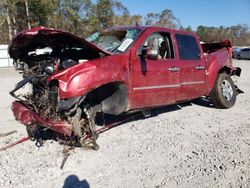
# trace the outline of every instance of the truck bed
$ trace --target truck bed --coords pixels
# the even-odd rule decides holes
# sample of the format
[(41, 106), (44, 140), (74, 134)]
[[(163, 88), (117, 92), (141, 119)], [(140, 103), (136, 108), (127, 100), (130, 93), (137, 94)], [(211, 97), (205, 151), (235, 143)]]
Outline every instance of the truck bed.
[(232, 45), (230, 41), (228, 40), (223, 41), (225, 42), (213, 43), (207, 43), (201, 44), (203, 49), (203, 51), (205, 54), (209, 54), (222, 49), (225, 48), (229, 51), (230, 48), (231, 50), (232, 46)]

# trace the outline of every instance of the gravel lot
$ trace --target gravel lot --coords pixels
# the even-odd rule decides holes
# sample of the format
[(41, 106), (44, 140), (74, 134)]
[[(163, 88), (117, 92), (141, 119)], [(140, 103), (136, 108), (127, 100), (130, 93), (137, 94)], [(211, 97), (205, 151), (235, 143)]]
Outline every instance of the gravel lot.
[[(233, 108), (226, 110), (215, 109), (201, 100), (177, 106), (166, 107), (153, 111), (154, 116), (146, 119), (141, 119), (127, 123), (101, 134), (98, 140), (100, 147), (99, 151), (88, 151), (78, 148), (70, 155), (63, 169), (59, 169), (63, 158), (62, 151), (64, 147), (53, 141), (47, 141), (43, 147), (37, 148), (32, 141), (28, 141), (0, 153), (0, 187), (80, 187), (84, 188), (91, 187), (244, 187), (250, 187), (250, 86), (250, 76), (249, 72), (250, 66), (250, 61), (243, 60), (239, 61), (235, 60), (235, 64), (243, 69), (242, 75), (238, 80), (238, 85), (245, 93), (238, 96), (236, 104)], [(26, 136), (26, 128), (14, 120), (10, 107), (11, 101), (15, 100), (8, 93), (20, 78), (12, 69), (0, 69), (1, 96), (0, 103), (0, 133), (17, 130), (17, 133), (0, 139), (0, 147)]]

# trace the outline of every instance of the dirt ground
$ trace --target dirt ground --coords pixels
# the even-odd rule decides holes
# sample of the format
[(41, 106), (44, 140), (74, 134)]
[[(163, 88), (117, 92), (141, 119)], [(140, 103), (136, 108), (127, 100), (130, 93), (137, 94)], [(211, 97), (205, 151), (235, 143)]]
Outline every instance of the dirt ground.
[[(59, 169), (63, 158), (62, 151), (64, 147), (53, 141), (47, 141), (43, 147), (37, 148), (33, 141), (28, 141), (0, 153), (0, 187), (79, 187), (83, 188), (94, 187), (240, 187), (245, 188), (250, 187), (250, 71), (250, 61), (243, 60), (239, 61), (235, 60), (235, 64), (243, 69), (242, 75), (238, 80), (238, 85), (245, 93), (238, 96), (234, 107), (227, 110), (222, 110), (214, 108), (204, 101), (200, 100), (176, 106), (172, 106), (154, 110), (152, 117), (129, 122), (101, 134), (98, 140), (100, 147), (99, 151), (88, 151), (78, 148), (69, 157), (63, 169)], [(0, 133), (17, 130), (15, 134), (0, 139), (0, 147), (26, 136), (26, 128), (14, 120), (10, 106), (13, 99), (8, 93), (20, 78), (12, 69), (0, 69), (0, 91), (1, 95), (0, 104)]]

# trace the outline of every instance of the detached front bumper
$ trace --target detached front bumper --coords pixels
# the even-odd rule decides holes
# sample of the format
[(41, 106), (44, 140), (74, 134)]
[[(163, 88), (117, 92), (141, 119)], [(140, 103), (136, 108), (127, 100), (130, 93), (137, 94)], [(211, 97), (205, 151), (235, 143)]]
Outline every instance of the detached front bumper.
[(18, 101), (14, 101), (12, 104), (12, 110), (16, 120), (22, 123), (22, 124), (27, 125), (37, 124), (43, 127), (46, 127), (54, 131), (62, 134), (66, 136), (71, 136), (72, 134), (72, 125), (65, 121), (54, 120), (48, 119), (27, 108), (27, 107), (20, 102)]

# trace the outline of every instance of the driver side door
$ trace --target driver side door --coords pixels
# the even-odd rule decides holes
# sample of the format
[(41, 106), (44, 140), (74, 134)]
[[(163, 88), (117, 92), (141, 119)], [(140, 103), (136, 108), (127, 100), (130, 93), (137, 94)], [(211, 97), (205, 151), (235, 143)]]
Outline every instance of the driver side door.
[[(131, 102), (130, 100), (131, 109), (151, 107), (165, 105), (174, 103), (178, 100), (178, 96), (180, 88), (180, 67), (178, 62), (175, 57), (174, 47), (171, 38), (171, 34), (166, 32), (157, 32), (149, 35), (144, 41), (139, 48), (136, 55), (131, 59), (131, 84), (132, 88), (131, 95)], [(167, 43), (166, 53), (162, 52), (164, 47), (164, 42)]]

